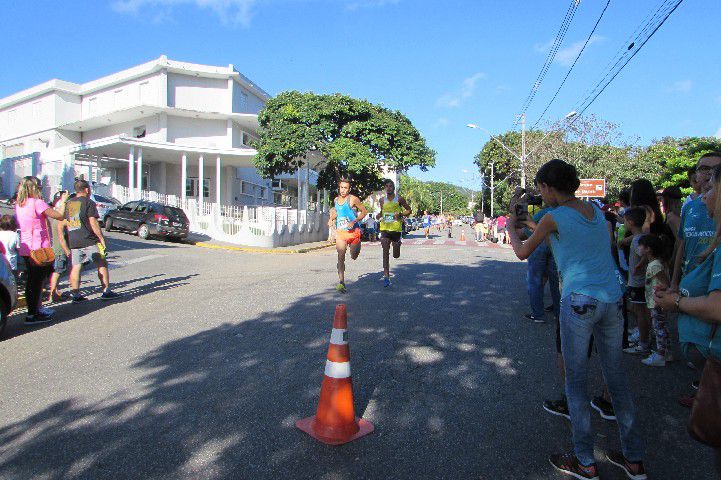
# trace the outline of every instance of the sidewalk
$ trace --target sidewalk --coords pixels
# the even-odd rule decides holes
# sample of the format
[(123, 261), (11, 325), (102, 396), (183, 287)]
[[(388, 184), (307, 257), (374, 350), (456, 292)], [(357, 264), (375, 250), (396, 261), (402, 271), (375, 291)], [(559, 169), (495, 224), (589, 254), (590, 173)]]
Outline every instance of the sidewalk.
[(215, 240), (202, 236), (191, 233), (185, 241), (189, 244), (203, 248), (254, 253), (275, 254), (297, 254), (306, 253), (335, 245), (326, 241), (308, 243), (283, 247), (269, 248), (245, 246)]

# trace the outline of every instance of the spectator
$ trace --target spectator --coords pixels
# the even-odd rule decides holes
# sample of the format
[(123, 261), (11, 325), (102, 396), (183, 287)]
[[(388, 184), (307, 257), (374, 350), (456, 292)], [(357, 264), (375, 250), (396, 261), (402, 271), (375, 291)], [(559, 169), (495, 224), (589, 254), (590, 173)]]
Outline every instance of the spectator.
[(18, 250), (20, 241), (17, 229), (17, 223), (13, 215), (3, 215), (0, 218), (0, 242), (3, 247), (3, 253), (11, 267), (16, 280), (18, 279)]
[[(87, 300), (85, 296), (81, 295), (79, 289), (82, 265), (88, 258), (92, 260), (97, 269), (99, 279), (103, 289), (101, 300), (116, 300), (120, 295), (112, 291), (109, 286), (109, 274), (107, 262), (105, 258), (106, 243), (98, 222), (98, 214), (96, 204), (89, 198), (90, 192), (90, 184), (84, 180), (77, 180), (74, 185), (76, 196), (71, 200), (67, 202), (64, 226), (67, 230), (67, 243), (66, 248), (70, 249), (72, 265), (70, 275), (70, 281), (73, 292), (73, 303), (80, 303)], [(64, 236), (60, 235), (59, 240), (64, 243)]]
[[(566, 392), (572, 427), (574, 450), (565, 454), (551, 455), (550, 460), (556, 469), (579, 478), (597, 478), (598, 470), (594, 456), (594, 437), (592, 432), (587, 384), (589, 362), (587, 356), (590, 339), (593, 334), (615, 410), (624, 453), (607, 453), (607, 458), (632, 478), (645, 478), (643, 459), (644, 452), (635, 415), (632, 395), (626, 381), (621, 350), (622, 332), (618, 303), (623, 295), (611, 251), (607, 222), (602, 213), (592, 205), (575, 197), (574, 193), (580, 184), (576, 168), (561, 160), (550, 160), (537, 171), (536, 182), (545, 204), (556, 207), (544, 216), (529, 239), (522, 243), (515, 228), (509, 228), (513, 250), (520, 259), (528, 258), (539, 245), (548, 238), (563, 282), (562, 305), (560, 316), (562, 350), (566, 372)], [(511, 226), (515, 225), (515, 205), (511, 205)]]
[(498, 244), (506, 244), (506, 236), (507, 216), (501, 215), (496, 219), (497, 232)]
[(33, 325), (51, 321), (54, 313), (51, 309), (41, 307), (41, 297), (43, 285), (52, 271), (52, 265), (38, 265), (33, 262), (30, 257), (32, 251), (51, 247), (51, 242), (47, 224), (47, 217), (59, 220), (63, 219), (63, 214), (53, 209), (41, 199), (40, 183), (36, 177), (24, 177), (20, 185), (15, 211), (20, 231), (20, 246), (17, 253), (24, 258), (27, 270), (26, 295), (26, 301), (28, 313), (24, 324)]
[[(721, 166), (716, 166), (713, 171), (712, 187), (702, 197), (709, 216), (714, 218), (716, 227), (712, 242), (702, 254), (700, 264), (686, 273), (679, 284), (680, 292), (671, 289), (659, 290), (656, 294), (657, 305), (666, 311), (674, 311), (679, 312), (678, 324), (681, 347), (684, 354), (700, 368), (704, 368), (705, 364), (710, 361), (718, 364), (721, 359), (721, 328), (717, 328), (721, 322), (721, 246), (721, 194)], [(716, 453), (721, 465), (721, 450), (717, 447)], [(717, 390), (715, 395), (721, 395)]]
[[(524, 316), (535, 323), (545, 323), (544, 292), (544, 279), (548, 280), (549, 287), (552, 300), (552, 310), (555, 318), (558, 318), (560, 311), (560, 299), (559, 280), (555, 262), (549, 246), (547, 242), (542, 242), (528, 258), (527, 285), (531, 312)], [(532, 222), (527, 223), (533, 229), (551, 209), (546, 206), (535, 214), (532, 218)]]
[(682, 207), (685, 207), (687, 203), (699, 197), (702, 191), (702, 187), (698, 181), (697, 177), (696, 166), (692, 166), (687, 171), (687, 177), (689, 181), (690, 187), (694, 190), (691, 194), (687, 196), (683, 203)]
[(647, 225), (648, 210), (640, 207), (633, 207), (626, 210), (624, 220), (628, 236), (624, 239), (624, 243), (629, 245), (629, 265), (626, 295), (631, 305), (631, 310), (636, 319), (638, 330), (638, 337), (631, 340), (638, 345), (625, 348), (624, 352), (633, 354), (648, 355), (650, 351), (648, 342), (650, 330), (650, 319), (648, 310), (646, 306), (645, 289), (645, 278), (646, 264), (639, 251), (638, 243), (643, 233), (644, 225)]
[(656, 350), (641, 362), (648, 366), (662, 367), (666, 365), (669, 334), (666, 322), (665, 312), (655, 304), (655, 290), (660, 288), (665, 289), (670, 285), (670, 281), (664, 257), (666, 249), (663, 237), (651, 234), (642, 235), (638, 242), (639, 253), (648, 259), (645, 276), (645, 296), (647, 308), (650, 312), (656, 340)]
[(665, 216), (665, 222), (673, 236), (675, 243), (678, 241), (678, 235), (681, 221), (682, 197), (682, 192), (678, 186), (673, 186), (664, 189), (661, 193), (660, 198), (662, 210)]
[[(70, 254), (65, 237), (65, 233), (64, 222), (53, 219), (50, 219), (50, 224), (52, 239), (52, 246), (55, 258), (53, 271), (50, 276), (50, 287), (49, 301), (55, 302), (59, 302), (70, 297), (67, 292), (60, 292), (58, 286), (60, 278), (68, 269), (69, 258)], [(59, 211), (64, 212), (65, 208), (65, 198), (68, 192), (58, 192), (54, 195), (53, 202), (53, 207)], [(63, 237), (62, 242), (60, 237)]]

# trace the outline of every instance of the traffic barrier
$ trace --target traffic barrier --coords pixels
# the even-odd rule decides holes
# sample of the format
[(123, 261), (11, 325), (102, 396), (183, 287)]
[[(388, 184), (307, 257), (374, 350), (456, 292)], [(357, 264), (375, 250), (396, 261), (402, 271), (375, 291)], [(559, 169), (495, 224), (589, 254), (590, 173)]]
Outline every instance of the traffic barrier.
[(370, 433), (374, 430), (374, 426), (369, 422), (355, 416), (350, 365), (350, 354), (347, 336), (347, 313), (345, 304), (339, 304), (336, 308), (327, 356), (324, 377), (322, 383), (320, 396), (315, 416), (302, 419), (296, 422), (296, 427), (323, 443), (330, 445), (339, 445), (347, 443)]
[(460, 241), (462, 241), (462, 242), (466, 241), (465, 232), (465, 231), (462, 227), (460, 237)]

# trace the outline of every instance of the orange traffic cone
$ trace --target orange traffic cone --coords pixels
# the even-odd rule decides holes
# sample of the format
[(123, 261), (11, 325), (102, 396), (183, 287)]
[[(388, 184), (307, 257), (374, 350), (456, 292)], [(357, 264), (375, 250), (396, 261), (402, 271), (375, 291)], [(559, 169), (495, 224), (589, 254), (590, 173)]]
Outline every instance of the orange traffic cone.
[(350, 365), (350, 355), (347, 337), (347, 320), (346, 307), (343, 303), (336, 306), (324, 375), (316, 415), (295, 422), (297, 427), (319, 441), (331, 445), (338, 445), (350, 442), (373, 431), (374, 427), (371, 423), (355, 416)]
[(465, 232), (465, 230), (463, 229), (461, 230), (460, 241), (466, 241)]

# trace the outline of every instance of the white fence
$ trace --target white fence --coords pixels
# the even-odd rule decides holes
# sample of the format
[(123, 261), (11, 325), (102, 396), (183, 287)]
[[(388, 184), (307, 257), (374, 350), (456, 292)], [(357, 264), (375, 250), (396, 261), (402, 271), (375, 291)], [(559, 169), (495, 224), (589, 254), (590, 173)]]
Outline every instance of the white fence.
[[(265, 247), (280, 247), (324, 240), (328, 238), (328, 213), (293, 209), (284, 207), (220, 205), (212, 202), (203, 202), (200, 206), (198, 201), (194, 199), (183, 200), (175, 195), (167, 195), (151, 191), (141, 191), (139, 197), (143, 200), (161, 203), (169, 206), (181, 208), (187, 214), (192, 232), (206, 235), (214, 239), (235, 244)], [(131, 201), (131, 193), (128, 188), (112, 184), (112, 195), (123, 203)]]

